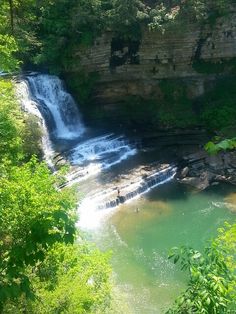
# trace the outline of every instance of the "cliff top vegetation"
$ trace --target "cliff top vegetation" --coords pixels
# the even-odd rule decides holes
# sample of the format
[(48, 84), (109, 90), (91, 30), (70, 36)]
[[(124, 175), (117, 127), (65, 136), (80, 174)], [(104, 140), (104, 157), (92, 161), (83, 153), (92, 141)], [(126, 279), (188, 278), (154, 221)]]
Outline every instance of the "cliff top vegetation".
[(213, 23), (217, 17), (225, 15), (231, 11), (234, 0), (200, 0), (196, 1), (192, 0), (185, 1), (179, 0), (174, 1), (130, 0), (81, 0), (79, 1), (53, 0), (49, 2), (44, 0), (37, 1), (29, 0), (20, 1), (18, 0), (2, 0), (0, 6), (0, 57), (0, 69), (9, 71), (20, 67), (19, 59), (24, 66), (36, 64), (46, 65), (48, 68), (58, 72), (68, 69), (71, 64), (71, 57), (76, 54), (79, 46), (81, 49), (91, 44), (96, 36), (107, 30), (114, 31), (119, 35), (133, 38), (141, 36), (141, 29), (142, 25), (147, 27), (151, 30), (157, 30), (164, 32), (166, 28), (182, 23), (187, 19), (197, 23)]

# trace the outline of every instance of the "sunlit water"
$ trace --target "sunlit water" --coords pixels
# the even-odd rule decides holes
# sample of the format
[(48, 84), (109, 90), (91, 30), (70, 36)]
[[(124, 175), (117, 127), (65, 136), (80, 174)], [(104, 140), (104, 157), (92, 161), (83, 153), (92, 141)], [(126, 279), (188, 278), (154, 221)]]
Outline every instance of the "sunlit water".
[(88, 233), (89, 237), (95, 241), (102, 250), (113, 250), (112, 264), (115, 275), (115, 280), (119, 293), (124, 297), (119, 301), (122, 310), (122, 305), (126, 304), (130, 313), (143, 314), (165, 313), (168, 308), (178, 294), (185, 288), (186, 282), (185, 274), (168, 259), (168, 253), (172, 247), (184, 245), (190, 246), (200, 250), (217, 234), (217, 228), (223, 225), (226, 220), (231, 221), (235, 220), (234, 208), (235, 194), (229, 194), (236, 189), (226, 186), (219, 186), (200, 193), (188, 189), (177, 183), (173, 182), (157, 188), (145, 196), (119, 208), (99, 230)]

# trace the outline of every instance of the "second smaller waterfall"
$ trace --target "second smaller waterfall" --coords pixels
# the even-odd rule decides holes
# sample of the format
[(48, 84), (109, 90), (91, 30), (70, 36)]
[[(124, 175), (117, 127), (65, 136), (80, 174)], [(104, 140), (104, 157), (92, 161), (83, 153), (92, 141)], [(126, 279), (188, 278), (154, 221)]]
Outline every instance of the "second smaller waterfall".
[(92, 193), (85, 198), (80, 205), (79, 209), (80, 213), (80, 220), (79, 224), (82, 228), (89, 229), (93, 229), (99, 227), (102, 220), (107, 216), (113, 213), (116, 208), (121, 205), (129, 202), (147, 193), (154, 188), (158, 186), (166, 183), (172, 180), (175, 176), (177, 171), (177, 167), (166, 164), (162, 164), (158, 166), (146, 171), (145, 175), (141, 177), (135, 175), (142, 170), (139, 169), (130, 177), (125, 178), (115, 186), (108, 186), (99, 191)]

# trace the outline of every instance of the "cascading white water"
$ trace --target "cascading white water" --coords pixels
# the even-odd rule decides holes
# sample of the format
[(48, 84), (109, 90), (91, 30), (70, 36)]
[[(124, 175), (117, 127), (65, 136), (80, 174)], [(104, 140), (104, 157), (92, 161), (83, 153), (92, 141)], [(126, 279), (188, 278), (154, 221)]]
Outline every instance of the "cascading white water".
[(74, 148), (70, 152), (70, 159), (72, 163), (78, 165), (82, 164), (86, 161), (99, 160), (104, 158), (110, 153), (122, 151), (122, 155), (129, 151), (129, 146), (127, 141), (121, 136), (114, 136), (114, 134), (107, 134), (107, 135), (96, 137), (81, 143)]
[(124, 160), (131, 156), (136, 154), (137, 150), (133, 147), (128, 144), (124, 137), (119, 136), (115, 136), (112, 134), (96, 137), (85, 141), (79, 144), (72, 149), (68, 153), (68, 158), (72, 165), (76, 166), (75, 169), (66, 176), (69, 185), (87, 179), (87, 178), (113, 166), (120, 163)]
[(28, 84), (26, 81), (22, 80), (22, 81), (16, 83), (16, 92), (18, 99), (19, 99), (22, 110), (37, 117), (38, 118), (38, 122), (40, 125), (41, 130), (43, 131), (42, 138), (42, 149), (44, 154), (44, 158), (47, 164), (53, 169), (54, 167), (52, 160), (54, 153), (45, 122), (45, 121), (37, 106), (36, 102), (33, 101), (32, 98)]
[(108, 135), (99, 136), (82, 142), (77, 145), (68, 152), (68, 158), (72, 165), (78, 166), (74, 171), (67, 176), (67, 180), (71, 182), (71, 183), (78, 182), (87, 178), (92, 175), (94, 175), (117, 164), (131, 156), (136, 154), (137, 151), (135, 147), (130, 146), (127, 140), (122, 136), (116, 136), (113, 134), (106, 134)]
[(69, 140), (80, 136), (85, 132), (85, 128), (81, 120), (80, 114), (74, 101), (71, 95), (65, 91), (62, 82), (59, 78), (55, 76), (45, 75), (36, 75), (34, 76), (29, 76), (28, 79), (32, 93), (35, 99), (40, 105), (41, 107), (45, 106), (49, 110), (52, 117), (55, 125), (54, 136), (58, 138), (65, 139)]
[[(43, 146), (46, 156), (52, 156), (51, 144), (45, 122), (50, 124), (49, 129), (52, 133), (52, 139), (55, 140), (59, 139), (65, 143), (72, 140), (68, 150), (62, 155), (72, 164), (72, 169), (67, 176), (66, 186), (84, 180), (91, 176), (96, 174), (117, 164), (137, 153), (136, 148), (128, 142), (124, 136), (119, 136), (112, 134), (106, 134), (91, 138), (87, 138), (85, 131), (86, 129), (82, 121), (77, 107), (72, 97), (64, 90), (63, 85), (60, 79), (54, 76), (44, 75), (35, 75), (27, 77), (27, 81), (21, 81), (18, 85), (18, 94), (24, 109), (40, 118), (45, 134), (43, 138)], [(110, 213), (120, 204), (131, 200), (138, 197), (153, 188), (159, 185), (169, 181), (174, 177), (176, 170), (174, 167), (168, 167), (164, 169), (155, 169), (143, 178), (138, 170), (131, 182), (128, 177), (125, 184), (122, 188), (122, 202), (121, 197), (117, 200), (117, 189), (115, 183), (110, 183), (109, 187), (100, 186), (100, 191), (86, 197), (83, 201), (79, 208), (80, 214), (80, 226), (87, 228), (97, 226), (102, 217)]]
[[(166, 183), (172, 180), (176, 174), (177, 170), (176, 166), (168, 166), (149, 175), (145, 178), (136, 178), (136, 182), (131, 182), (127, 185), (123, 186), (107, 188), (101, 191), (91, 195), (84, 199), (80, 206), (80, 220), (78, 225), (87, 229), (93, 229), (99, 226), (104, 217), (111, 215), (118, 206), (122, 204), (127, 203), (135, 199), (148, 192), (154, 188), (161, 185)], [(121, 195), (117, 195), (117, 190), (121, 191)]]
[[(66, 157), (74, 167), (73, 171), (66, 177), (70, 184), (83, 180), (90, 176), (121, 162), (123, 160), (136, 153), (136, 149), (130, 146), (127, 140), (122, 136), (116, 136), (113, 134), (108, 134), (88, 139), (86, 139), (85, 132), (86, 128), (82, 122), (77, 106), (70, 94), (65, 91), (61, 80), (57, 76), (44, 75), (40, 74), (27, 77), (27, 80), (30, 87), (31, 93), (30, 97), (34, 99), (37, 104), (36, 111), (37, 107), (43, 115), (46, 122), (51, 124), (49, 129), (52, 130), (53, 138), (68, 141), (78, 139), (80, 143), (76, 143), (66, 154)], [(30, 94), (28, 91), (27, 96), (28, 98)]]

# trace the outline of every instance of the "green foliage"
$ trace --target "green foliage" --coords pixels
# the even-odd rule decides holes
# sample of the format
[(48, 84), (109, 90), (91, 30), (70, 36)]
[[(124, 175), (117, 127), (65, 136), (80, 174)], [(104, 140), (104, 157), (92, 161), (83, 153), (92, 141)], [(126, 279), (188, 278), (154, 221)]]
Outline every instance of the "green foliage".
[(198, 21), (211, 21), (227, 13), (232, 2), (231, 0), (216, 0), (213, 5), (211, 0), (185, 1), (177, 0), (173, 2), (166, 1), (154, 5), (142, 0), (82, 0), (78, 1), (74, 0), (69, 1), (65, 0), (38, 1), (30, 0), (21, 1), (17, 0), (12, 1), (2, 0), (0, 6), (0, 29), (1, 33), (0, 42), (0, 55), (5, 68), (11, 70), (19, 66), (15, 53), (18, 52), (17, 56), (27, 64), (31, 63), (44, 64), (54, 73), (58, 73), (66, 71), (79, 65), (78, 50), (85, 46), (91, 45), (95, 37), (107, 30), (112, 30), (120, 36), (127, 38), (140, 39), (142, 24), (148, 25), (150, 29), (157, 29), (163, 32), (172, 25), (176, 26), (184, 23), (188, 18)]
[(15, 54), (18, 50), (19, 49), (14, 37), (7, 35), (1, 35), (0, 33), (0, 71), (4, 71), (9, 72), (19, 69), (20, 63), (15, 56)]
[(143, 100), (142, 98), (138, 97), (129, 97), (123, 105), (122, 109), (123, 121), (121, 121), (127, 125), (127, 126), (139, 129), (139, 130), (143, 130), (143, 129), (147, 130), (154, 129), (158, 126), (158, 121), (157, 104), (155, 101), (151, 100)]
[(32, 155), (37, 155), (38, 157), (42, 157), (42, 136), (43, 136), (41, 128), (39, 124), (38, 118), (32, 115), (28, 114), (26, 115), (25, 116), (24, 123), (24, 127), (23, 134), (21, 134), (21, 135), (23, 139), (23, 149), (26, 161), (27, 160), (29, 160)]
[[(235, 274), (236, 268), (236, 224), (230, 225), (232, 224), (226, 223), (225, 223), (224, 227), (219, 229), (218, 230), (219, 234), (215, 241), (214, 240), (214, 245), (224, 252), (226, 257), (226, 263), (229, 269)], [(232, 295), (235, 300), (236, 298), (236, 282), (235, 277), (230, 286), (230, 292)]]
[(125, 25), (127, 26), (137, 22), (136, 21), (138, 9), (138, 2), (140, 1), (134, 0), (114, 0), (112, 1), (111, 2), (112, 6), (111, 10), (107, 11), (109, 16), (111, 25), (115, 28), (121, 25)]
[(226, 127), (234, 126), (236, 121), (236, 105), (235, 107), (236, 99), (236, 90), (235, 88), (236, 80), (233, 78), (229, 79), (225, 79), (218, 81), (214, 88), (211, 91), (204, 95), (204, 97), (202, 100), (201, 116), (200, 118), (204, 125), (210, 130), (218, 130), (222, 129)]
[(185, 17), (192, 18), (194, 21), (202, 23), (209, 23), (213, 25), (218, 17), (226, 15), (230, 9), (230, 3), (233, 1), (229, 0), (217, 0), (213, 2), (214, 1), (208, 0), (191, 0), (184, 3), (181, 7), (181, 12), (180, 16), (181, 18)]
[(108, 265), (110, 254), (103, 254), (90, 244), (83, 241), (73, 245), (57, 244), (53, 245), (48, 251), (43, 262), (40, 263), (33, 268), (28, 266), (27, 273), (30, 279), (35, 296), (33, 300), (23, 297), (16, 302), (8, 302), (4, 309), (4, 313), (23, 313), (25, 309), (31, 313), (43, 314), (46, 313), (52, 314), (57, 313), (67, 313), (71, 314), (92, 313), (103, 314), (110, 307), (110, 279), (111, 269)]
[(56, 0), (58, 1), (50, 1), (50, 3), (46, 3), (41, 9), (41, 21), (40, 25), (39, 36), (41, 43), (41, 50), (34, 60), (38, 63), (46, 63), (50, 70), (55, 73), (65, 72), (79, 65), (79, 59), (77, 55), (78, 49), (92, 44), (95, 37), (100, 31), (103, 25), (103, 22), (101, 14), (101, 2), (97, 0), (92, 0), (88, 1), (84, 0), (78, 1)]
[(73, 73), (68, 74), (65, 76), (67, 84), (69, 88), (72, 92), (78, 99), (82, 105), (87, 103), (89, 100), (91, 93), (96, 82), (99, 78), (99, 76), (97, 72), (87, 74), (83, 71), (82, 70), (77, 73), (73, 74)]
[(110, 300), (109, 294), (110, 288), (109, 279), (111, 270), (108, 264), (109, 254), (104, 254), (84, 242), (73, 245), (68, 245), (60, 244), (54, 245), (47, 255), (46, 259), (37, 268), (35, 274), (36, 276), (33, 281), (36, 292), (37, 299), (32, 305), (34, 313), (69, 313), (73, 314), (88, 313), (103, 313), (105, 309), (109, 306)]
[(21, 135), (24, 130), (24, 126), (21, 114), (18, 106), (14, 96), (14, 90), (11, 82), (4, 80), (0, 80), (0, 162), (2, 163), (5, 158), (8, 162), (17, 163), (24, 158), (23, 147), (23, 141)]
[(77, 218), (75, 210), (77, 199), (74, 189), (70, 188), (59, 189), (62, 179), (63, 169), (56, 175), (52, 175), (46, 164), (38, 162), (35, 156), (29, 162), (24, 163), (38, 147), (41, 135), (34, 117), (26, 117), (20, 111), (15, 98), (13, 84), (8, 81), (0, 80), (0, 177), (0, 313), (18, 313), (104, 313), (104, 309), (108, 307), (110, 300), (110, 268), (108, 264), (108, 255), (100, 252), (80, 238), (77, 244), (73, 243), (78, 235), (75, 223)]
[[(15, 63), (18, 69), (20, 64), (18, 60), (20, 60), (27, 64), (32, 60), (32, 56), (36, 53), (40, 45), (39, 39), (36, 34), (38, 29), (39, 21), (39, 15), (40, 11), (39, 2), (35, 2), (34, 0), (26, 0), (22, 1), (18, 0), (11, 1), (5, 0), (0, 1), (0, 33), (4, 36), (10, 37), (12, 42), (11, 44), (12, 48), (12, 56), (16, 59), (11, 62), (11, 68)], [(4, 44), (3, 50), (8, 50), (8, 45)], [(12, 3), (12, 11), (11, 9), (11, 5)]]
[(93, 43), (95, 37), (105, 31), (111, 30), (121, 37), (125, 38), (140, 39), (142, 25), (148, 25), (150, 29), (157, 29), (163, 32), (167, 29), (172, 26), (184, 25), (186, 19), (191, 19), (195, 21), (204, 21), (213, 20), (220, 16), (227, 14), (232, 0), (216, 0), (213, 5), (211, 0), (185, 1), (177, 0), (173, 2), (165, 1), (162, 3), (152, 3), (142, 0), (61, 0), (41, 1), (27, 0), (23, 1), (17, 0), (12, 1), (2, 0), (0, 6), (0, 29), (1, 33), (0, 42), (0, 54), (4, 68), (12, 70), (20, 66), (15, 56), (17, 51), (17, 57), (24, 61), (25, 66), (33, 63), (46, 65), (51, 72), (58, 73), (75, 69), (79, 66), (79, 50), (89, 46)]
[(180, 6), (175, 6), (171, 8), (169, 8), (162, 3), (158, 4), (155, 8), (150, 10), (149, 15), (150, 21), (148, 24), (149, 29), (154, 30), (160, 30), (164, 34), (165, 30), (175, 23), (177, 18), (180, 11)]
[(230, 5), (234, 2), (231, 0), (215, 0), (214, 2), (210, 0), (200, 0), (194, 1), (196, 0), (190, 0), (184, 8), (187, 14), (187, 10), (192, 10), (196, 19), (197, 20), (201, 20), (212, 23), (215, 22), (216, 18), (222, 16), (226, 15), (229, 11), (230, 9)]
[(187, 289), (175, 302), (174, 306), (167, 312), (168, 314), (175, 313), (204, 313), (208, 314), (221, 313), (227, 313), (228, 308), (232, 305), (234, 300), (230, 292), (230, 285), (235, 279), (234, 275), (227, 265), (226, 260), (225, 251), (213, 243), (210, 247), (205, 248), (203, 255), (198, 251), (184, 247), (180, 249), (174, 249), (174, 251), (169, 257), (174, 259), (174, 263), (180, 262), (181, 269), (189, 271), (189, 280)]
[(162, 101), (159, 105), (159, 118), (161, 124), (167, 127), (186, 127), (197, 124), (197, 118), (193, 110), (192, 102), (187, 97), (186, 87), (184, 83), (175, 81), (167, 80), (162, 80), (159, 85), (160, 89), (162, 93)]
[(52, 1), (41, 8), (41, 20), (39, 34), (41, 45), (40, 53), (35, 56), (35, 63), (45, 63), (53, 73), (67, 72), (79, 68), (79, 58), (78, 50), (83, 50), (92, 44), (96, 36), (107, 30), (111, 30), (125, 37), (140, 37), (140, 27), (137, 18), (141, 1), (135, 0), (111, 0), (113, 1), (86, 0), (74, 1), (61, 0), (57, 1)]
[(63, 68), (68, 66), (68, 64), (64, 64), (69, 61), (73, 54), (73, 37), (76, 30), (72, 28), (70, 15), (72, 10), (75, 5), (75, 1), (67, 1), (61, 0), (56, 3), (55, 1), (51, 1), (46, 5), (41, 8), (42, 13), (39, 34), (41, 43), (40, 52), (36, 55), (35, 60), (36, 63), (42, 63), (46, 64), (53, 73), (59, 73)]
[(186, 22), (186, 20), (190, 20), (196, 23), (209, 23), (213, 25), (218, 17), (226, 15), (230, 10), (230, 4), (234, 2), (230, 0), (218, 0), (214, 1), (208, 0), (194, 0), (184, 1), (178, 0), (173, 2), (165, 1), (160, 4), (159, 3), (153, 8), (149, 8), (148, 13), (148, 25), (151, 30), (155, 29), (159, 30), (163, 33), (169, 28), (173, 26), (178, 27)]
[(57, 242), (73, 242), (75, 231), (75, 220), (76, 216), (72, 210), (75, 206), (75, 199), (71, 191), (64, 190), (60, 192), (56, 189), (55, 183), (55, 177), (51, 175), (45, 164), (39, 164), (33, 158), (30, 162), (20, 167), (15, 166), (1, 165), (1, 171), (2, 179), (0, 183), (0, 199), (1, 217), (0, 222), (1, 238), (0, 249), (1, 255), (0, 270), (1, 282), (0, 286), (1, 302), (5, 302), (9, 298), (13, 298), (24, 292), (28, 294), (30, 289), (29, 282), (24, 270), (29, 265), (33, 266), (44, 259), (47, 248)]
[(211, 130), (220, 130), (220, 129), (234, 124), (235, 118), (236, 108), (232, 107), (230, 103), (226, 104), (224, 104), (225, 100), (222, 101), (224, 102), (220, 108), (220, 101), (217, 101), (217, 103), (210, 103), (205, 106), (204, 111), (202, 114), (202, 119), (207, 128)]
[(236, 148), (236, 138), (231, 138), (233, 139), (225, 139), (217, 143), (215, 143), (211, 141), (207, 143), (204, 147), (206, 151), (210, 154), (216, 154), (221, 151), (231, 150)]
[(138, 0), (110, 0), (110, 6), (104, 13), (106, 20), (105, 28), (109, 28), (113, 30), (119, 36), (125, 39), (131, 38), (134, 39), (140, 39), (141, 33), (141, 27), (140, 23), (145, 19), (147, 15), (145, 10), (145, 6), (142, 1)]
[(231, 58), (230, 60), (215, 62), (206, 61), (199, 59), (201, 60), (198, 60), (194, 61), (192, 65), (195, 70), (199, 73), (210, 74), (218, 74), (226, 72), (227, 73), (235, 73), (236, 71), (236, 58)]
[[(129, 97), (126, 101), (122, 106), (122, 110), (120, 119), (121, 123), (133, 128), (140, 130), (157, 130), (161, 128), (187, 127), (191, 125), (195, 125), (196, 121), (193, 116), (189, 107), (179, 103), (177, 104), (173, 104), (162, 102), (160, 103), (155, 100), (151, 99), (147, 100), (137, 97)], [(186, 108), (186, 111), (190, 110), (189, 115), (186, 112), (186, 117), (183, 118), (183, 112)]]
[(0, 2), (0, 72), (3, 71), (10, 72), (14, 71), (18, 69), (20, 64), (16, 56), (17, 51), (18, 52), (19, 48), (18, 44), (10, 29), (10, 12), (9, 5), (8, 1), (4, 0)]
[(128, 97), (121, 107), (120, 118), (121, 123), (133, 128), (143, 130), (157, 130), (160, 128), (172, 128), (176, 127), (179, 128), (197, 125), (198, 121), (197, 117), (193, 110), (192, 102), (187, 98), (186, 87), (184, 83), (170, 80), (162, 80), (159, 84), (160, 95), (159, 96), (160, 100), (158, 101), (154, 99), (144, 99), (140, 97)]
[(11, 81), (1, 79), (0, 82), (0, 153), (0, 160), (2, 163), (5, 159), (10, 163), (17, 164), (30, 159), (32, 155), (37, 155), (38, 157), (42, 157), (41, 144), (41, 140), (42, 132), (36, 117), (24, 113), (20, 111), (20, 107), (15, 98), (15, 92), (14, 87)]
[(11, 81), (3, 80), (3, 78), (0, 82), (0, 135), (0, 160), (2, 163), (5, 159), (13, 164), (18, 164), (24, 160), (29, 160), (33, 154), (35, 154), (40, 157), (42, 156), (41, 147), (41, 130), (37, 120), (34, 116), (27, 115), (22, 113), (18, 104), (15, 98), (15, 93), (13, 85)]

